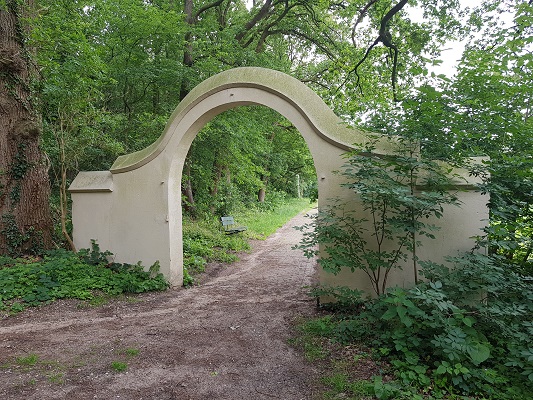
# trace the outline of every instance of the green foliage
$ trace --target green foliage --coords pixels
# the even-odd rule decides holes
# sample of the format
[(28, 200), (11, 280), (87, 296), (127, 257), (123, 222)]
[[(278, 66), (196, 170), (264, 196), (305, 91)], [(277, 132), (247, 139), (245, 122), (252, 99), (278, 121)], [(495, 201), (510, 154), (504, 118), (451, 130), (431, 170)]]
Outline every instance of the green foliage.
[(14, 259), (4, 258), (0, 267), (0, 308), (15, 313), (20, 311), (29, 306), (36, 306), (40, 304), (63, 298), (92, 299), (96, 291), (112, 295), (117, 295), (123, 293), (138, 293), (156, 290), (165, 290), (168, 286), (156, 263), (150, 267), (146, 272), (140, 264), (136, 265), (109, 263), (106, 258), (110, 253), (100, 253), (97, 245), (93, 242), (93, 249), (81, 251), (80, 255), (61, 250), (50, 252), (42, 259)]
[(249, 228), (245, 233), (238, 235), (225, 235), (221, 227), (220, 221), (212, 216), (207, 220), (185, 218), (183, 225), (184, 284), (185, 287), (193, 285), (196, 281), (195, 275), (204, 272), (207, 264), (212, 262), (231, 263), (238, 260), (237, 252), (250, 250), (248, 241), (250, 237), (263, 239), (273, 233), (293, 217), (310, 206), (307, 199), (284, 199), (276, 203), (251, 209), (235, 217)]
[(458, 201), (452, 190), (450, 169), (441, 164), (420, 158), (415, 144), (407, 140), (389, 141), (397, 151), (397, 156), (385, 156), (374, 153), (377, 139), (345, 156), (349, 159), (342, 172), (348, 183), (342, 185), (353, 191), (360, 200), (363, 212), (337, 200), (320, 210), (312, 223), (299, 227), (304, 237), (299, 247), (308, 258), (318, 254), (317, 244), (324, 246), (324, 250), (328, 257), (322, 257), (318, 262), (325, 271), (337, 274), (344, 268), (362, 270), (368, 277), (376, 294), (381, 294), (385, 292), (389, 272), (394, 268), (402, 268), (402, 264), (410, 260), (414, 266), (415, 281), (417, 280), (416, 269), (417, 258), (416, 249), (420, 244), (420, 237), (435, 238), (434, 233), (439, 228), (430, 222), (429, 218), (439, 219), (443, 214), (443, 206), (449, 204), (458, 205)]
[[(142, 149), (154, 142), (161, 133), (172, 111), (187, 92), (206, 78), (228, 68), (244, 65), (260, 65), (288, 71), (289, 65), (284, 40), (277, 40), (278, 51), (266, 45), (259, 51), (270, 55), (260, 56), (247, 39), (240, 44), (236, 38), (251, 16), (243, 4), (224, 1), (224, 5), (214, 7), (195, 4), (195, 21), (191, 23), (183, 17), (183, 9), (173, 2), (113, 1), (96, 1), (62, 2), (44, 0), (39, 4), (43, 11), (32, 20), (32, 46), (39, 49), (37, 55), (42, 77), (39, 84), (41, 111), (44, 121), (43, 146), (52, 163), (52, 187), (56, 189), (61, 178), (60, 166), (66, 167), (69, 179), (79, 170), (107, 170), (118, 155)], [(276, 125), (282, 119), (271, 110), (252, 106), (250, 111), (228, 112), (208, 124), (193, 145), (190, 152), (192, 171), (183, 175), (191, 176), (199, 213), (223, 214), (234, 213), (234, 208), (255, 200), (263, 181), (274, 189), (295, 191), (295, 177), (299, 172), (303, 181), (313, 174), (313, 165), (303, 140), (286, 121), (283, 127)], [(303, 26), (310, 15), (298, 15), (293, 24)], [(310, 12), (315, 7), (298, 4), (294, 7)], [(291, 7), (289, 14), (279, 17), (295, 18)], [(191, 63), (183, 62), (185, 55), (191, 55)], [(274, 9), (267, 17), (272, 18), (280, 10)], [(253, 29), (250, 38), (262, 33)], [(298, 35), (300, 41), (308, 41)]]
[(10, 169), (10, 176), (13, 180), (15, 182), (9, 196), (14, 207), (20, 200), (21, 190), (24, 177), (32, 165), (27, 161), (25, 153), (26, 149), (26, 144), (22, 142), (18, 145), (17, 152), (13, 158), (13, 163)]
[(503, 2), (490, 0), (474, 7), (468, 24), (475, 28), (464, 51), (455, 76), (442, 79), (427, 80), (419, 87), (411, 88), (412, 94), (400, 104), (371, 107), (370, 118), (366, 117), (366, 129), (420, 139), (424, 153), (429, 157), (441, 159), (476, 156), (487, 156), (483, 176), (485, 181), (484, 190), (490, 193), (490, 225), (486, 232), (485, 244), (492, 253), (503, 255), (510, 261), (508, 267), (527, 275), (531, 275), (533, 259), (533, 246), (529, 239), (533, 217), (533, 186), (533, 160), (530, 150), (533, 146), (533, 136), (531, 87), (532, 83), (531, 27), (528, 23), (533, 15), (533, 5), (522, 1)]
[(206, 221), (185, 219), (183, 226), (183, 245), (184, 267), (184, 280), (183, 285), (187, 287), (192, 285), (196, 282), (194, 276), (205, 271), (206, 264), (209, 262), (219, 262), (230, 263), (237, 260), (236, 252), (250, 249), (245, 237), (239, 236), (227, 236), (220, 228), (220, 222), (213, 219)]
[[(338, 372), (331, 375), (326, 375), (321, 378), (322, 383), (329, 387), (330, 391), (326, 393), (324, 397), (327, 399), (343, 398), (356, 399), (370, 399), (372, 395), (379, 392), (374, 391), (369, 382), (365, 381), (351, 379), (347, 373)], [(346, 397), (348, 395), (351, 397)]]
[[(310, 290), (310, 295), (318, 299), (324, 299), (320, 307), (324, 309), (331, 309), (338, 313), (348, 313), (350, 314), (358, 312), (364, 306), (364, 302), (363, 298), (364, 292), (359, 290), (352, 289), (342, 286), (329, 287), (323, 286), (315, 286)], [(334, 299), (334, 303), (329, 302)]]
[(394, 288), (376, 299), (366, 301), (364, 307), (358, 307), (357, 312), (338, 314), (332, 336), (343, 342), (366, 341), (372, 344), (377, 353), (388, 358), (395, 371), (399, 384), (404, 387), (412, 386), (424, 392), (433, 387), (430, 393), (438, 398), (445, 395), (480, 395), (496, 399), (510, 399), (519, 398), (533, 389), (533, 360), (530, 339), (532, 333), (533, 299), (529, 280), (505, 268), (504, 259), (484, 256), (476, 253), (469, 253), (459, 257), (449, 258), (452, 268), (428, 262), (424, 264), (423, 272), (427, 280), (410, 289)]
[(104, 265), (109, 264), (112, 254), (109, 250), (102, 252), (98, 244), (95, 240), (91, 240), (91, 249), (81, 249), (78, 253), (80, 259), (85, 263), (91, 265), (100, 265), (100, 264)]
[(43, 252), (42, 233), (34, 229), (34, 227), (29, 227), (26, 232), (22, 232), (17, 225), (14, 215), (10, 213), (7, 213), (1, 216), (3, 228), (0, 232), (0, 235), (4, 236), (6, 247), (3, 251), (6, 254), (13, 257), (19, 257), (25, 254), (40, 254)]
[(338, 323), (336, 316), (326, 315), (325, 316), (298, 321), (295, 332), (289, 343), (302, 351), (307, 359), (312, 362), (319, 361), (320, 368), (323, 372), (320, 381), (325, 387), (320, 399), (337, 399), (341, 398), (363, 400), (374, 399), (374, 386), (371, 380), (363, 379), (361, 375), (368, 376), (368, 369), (379, 365), (371, 360), (371, 356), (364, 347), (340, 344), (332, 339)]
[(323, 348), (322, 343), (321, 343), (324, 337), (330, 334), (334, 326), (330, 321), (330, 317), (326, 316), (327, 317), (307, 320), (297, 325), (298, 334), (290, 340), (290, 344), (302, 349), (305, 357), (309, 361), (325, 360), (329, 356), (329, 352)]
[(114, 372), (123, 372), (127, 370), (128, 366), (128, 364), (124, 362), (118, 361), (114, 361), (111, 363), (111, 367)]
[(22, 356), (17, 358), (16, 361), (18, 365), (25, 366), (35, 366), (39, 360), (39, 356), (37, 354), (33, 353), (23, 357)]
[(13, 161), (6, 172), (0, 170), (0, 177), (5, 174), (11, 187), (9, 194), (9, 202), (6, 203), (5, 189), (2, 191), (6, 184), (0, 183), (0, 197), (2, 200), (1, 225), (0, 236), (2, 236), (3, 245), (0, 249), (0, 253), (16, 257), (26, 254), (38, 254), (42, 252), (43, 248), (43, 243), (42, 232), (36, 230), (33, 226), (25, 227), (21, 227), (15, 217), (15, 211), (21, 199), (22, 186), (28, 171), (32, 168), (32, 164), (28, 162), (26, 153), (27, 147), (26, 143), (22, 142), (17, 145), (17, 150), (13, 157)]
[[(209, 122), (200, 132), (189, 150), (188, 159), (190, 166), (186, 166), (182, 184), (191, 186), (194, 192), (195, 207), (195, 215), (214, 214), (218, 216), (233, 215), (251, 207), (274, 207), (285, 197), (298, 197), (298, 178), (301, 193), (316, 180), (313, 162), (305, 141), (290, 123), (277, 113), (264, 107), (250, 106), (227, 111)], [(258, 204), (258, 192), (263, 189), (266, 194), (265, 201)]]
[(248, 227), (248, 234), (258, 238), (266, 238), (275, 232), (292, 218), (301, 212), (310, 209), (313, 205), (310, 204), (308, 199), (284, 198), (280, 197), (277, 201), (269, 201), (265, 204), (258, 204), (257, 207), (251, 207), (240, 215), (238, 219), (242, 224)]
[(128, 357), (134, 357), (140, 354), (140, 350), (136, 348), (128, 348), (124, 350), (124, 354)]

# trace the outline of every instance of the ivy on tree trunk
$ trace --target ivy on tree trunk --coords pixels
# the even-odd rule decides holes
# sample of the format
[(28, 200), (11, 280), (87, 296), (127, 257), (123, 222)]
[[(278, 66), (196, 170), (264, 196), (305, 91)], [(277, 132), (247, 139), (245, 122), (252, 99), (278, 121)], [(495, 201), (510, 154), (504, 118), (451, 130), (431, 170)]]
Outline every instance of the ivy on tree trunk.
[(15, 0), (7, 0), (4, 5), (0, 5), (0, 217), (0, 254), (20, 255), (50, 246), (52, 241), (52, 223), (49, 205), (50, 189), (46, 163), (39, 146), (41, 131), (40, 117), (32, 102), (32, 82), (34, 71), (31, 54), (25, 45), (26, 28), (23, 24), (23, 16), (33, 5), (31, 0), (22, 3)]

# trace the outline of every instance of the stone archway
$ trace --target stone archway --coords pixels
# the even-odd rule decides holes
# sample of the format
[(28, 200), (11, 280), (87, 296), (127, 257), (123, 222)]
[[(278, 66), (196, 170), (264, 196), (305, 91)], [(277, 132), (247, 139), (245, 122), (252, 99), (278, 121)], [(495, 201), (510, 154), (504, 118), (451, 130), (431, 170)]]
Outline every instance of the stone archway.
[[(365, 135), (361, 132), (347, 127), (312, 90), (299, 81), (281, 72), (260, 68), (246, 67), (225, 71), (206, 80), (193, 89), (174, 111), (163, 133), (156, 142), (141, 151), (119, 157), (109, 171), (80, 172), (69, 189), (72, 195), (73, 205), (74, 242), (78, 248), (90, 247), (91, 239), (97, 240), (101, 248), (113, 251), (118, 262), (135, 263), (139, 261), (148, 266), (158, 259), (163, 273), (173, 285), (181, 285), (183, 277), (181, 182), (183, 164), (191, 143), (203, 126), (217, 115), (229, 109), (245, 105), (261, 105), (271, 108), (286, 117), (299, 131), (305, 140), (313, 158), (318, 178), (319, 207), (325, 204), (328, 198), (337, 196), (346, 197), (340, 186), (340, 178), (332, 172), (339, 169), (344, 162), (340, 155), (350, 148), (350, 144), (365, 141)], [(354, 284), (365, 290), (366, 285)], [(355, 275), (351, 280), (360, 280)]]
[(223, 72), (208, 79), (193, 89), (174, 111), (163, 133), (155, 143), (141, 151), (119, 157), (109, 171), (80, 172), (69, 189), (73, 197), (74, 240), (77, 247), (89, 247), (91, 238), (97, 240), (101, 248), (110, 250), (115, 254), (117, 261), (134, 263), (141, 260), (147, 266), (159, 259), (162, 271), (173, 284), (181, 284), (183, 277), (181, 182), (183, 164), (191, 143), (203, 126), (217, 115), (229, 109), (245, 105), (261, 105), (271, 108), (286, 117), (299, 131), (304, 138), (313, 157), (319, 182), (319, 205), (338, 191), (339, 185), (332, 171), (339, 169), (342, 160), (339, 156), (350, 148), (350, 144), (362, 138), (362, 133), (346, 127), (342, 122), (312, 90), (296, 79), (277, 71), (260, 68), (238, 68)]

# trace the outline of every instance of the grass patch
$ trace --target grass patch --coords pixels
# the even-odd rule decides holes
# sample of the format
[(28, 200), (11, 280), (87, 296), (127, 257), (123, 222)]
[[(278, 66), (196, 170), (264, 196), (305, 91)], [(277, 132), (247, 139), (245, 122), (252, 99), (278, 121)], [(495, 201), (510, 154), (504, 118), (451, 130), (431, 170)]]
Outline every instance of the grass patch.
[(276, 231), (299, 213), (312, 207), (308, 199), (287, 199), (273, 207), (263, 209), (259, 207), (251, 210), (239, 212), (234, 215), (237, 224), (247, 226), (247, 231), (238, 234), (230, 235), (225, 234), (217, 216), (207, 220), (202, 219), (194, 220), (184, 217), (183, 231), (184, 281), (184, 286), (190, 286), (196, 283), (198, 274), (204, 272), (207, 264), (212, 262), (231, 263), (238, 261), (238, 252), (250, 250), (249, 239), (264, 239)]
[(140, 351), (139, 349), (133, 348), (129, 348), (125, 350), (125, 354), (129, 357), (133, 357), (139, 355)]
[(274, 209), (270, 210), (250, 210), (235, 218), (241, 224), (247, 226), (249, 234), (255, 238), (264, 239), (274, 233), (291, 219), (303, 211), (311, 209), (314, 205), (309, 203), (309, 199), (305, 198), (292, 198), (285, 201)]
[(205, 271), (207, 263), (214, 262), (230, 263), (238, 260), (237, 252), (250, 250), (250, 246), (245, 235), (225, 235), (220, 226), (220, 223), (214, 219), (210, 220), (193, 220), (186, 218), (183, 224), (183, 234), (184, 286), (190, 286), (196, 283), (197, 275)]
[(55, 384), (63, 384), (64, 382), (64, 373), (53, 373), (49, 375), (48, 374), (47, 378), (50, 383)]
[(17, 357), (16, 362), (19, 366), (32, 367), (36, 365), (39, 361), (39, 355), (33, 353), (26, 356)]
[(21, 373), (28, 374), (33, 377), (26, 383), (33, 385), (42, 382), (42, 378), (46, 379), (49, 383), (56, 384), (63, 384), (65, 379), (64, 375), (65, 366), (56, 361), (43, 360), (38, 354), (32, 353), (27, 355), (16, 357), (11, 361), (1, 366), (2, 369), (14, 369)]
[(294, 336), (289, 340), (289, 344), (301, 351), (306, 359), (311, 362), (323, 372), (320, 381), (323, 387), (317, 400), (343, 399), (358, 400), (384, 399), (389, 397), (377, 397), (373, 375), (384, 368), (378, 362), (372, 359), (371, 352), (362, 346), (344, 345), (333, 339), (332, 335), (337, 323), (332, 315), (326, 315), (318, 318), (302, 319), (297, 322)]
[(364, 380), (353, 380), (346, 372), (333, 372), (329, 375), (326, 375), (321, 379), (322, 383), (328, 387), (328, 389), (323, 395), (323, 399), (337, 399), (342, 398), (342, 399), (365, 400), (375, 399), (374, 394), (373, 386), (371, 382)]
[(289, 341), (290, 344), (301, 349), (306, 359), (311, 362), (326, 359), (330, 354), (325, 345), (324, 344), (327, 335), (330, 318), (328, 317), (315, 319), (303, 320), (297, 325), (297, 335)]
[(120, 361), (113, 361), (111, 364), (111, 369), (115, 372), (122, 372), (126, 371), (128, 367), (127, 363)]
[(119, 359), (112, 361), (110, 366), (113, 371), (118, 373), (126, 371), (129, 367), (128, 362), (132, 360), (132, 359), (140, 354), (140, 349), (133, 347), (126, 348), (118, 348), (115, 352)]

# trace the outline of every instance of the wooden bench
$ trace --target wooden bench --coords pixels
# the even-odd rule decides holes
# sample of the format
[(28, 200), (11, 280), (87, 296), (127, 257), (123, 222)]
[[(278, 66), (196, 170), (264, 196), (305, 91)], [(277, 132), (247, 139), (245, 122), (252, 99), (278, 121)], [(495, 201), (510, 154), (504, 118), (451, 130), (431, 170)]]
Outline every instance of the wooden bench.
[(236, 226), (234, 219), (232, 216), (225, 216), (220, 218), (223, 227), (225, 232), (225, 234), (229, 235), (238, 233), (247, 230), (247, 227), (243, 226)]

